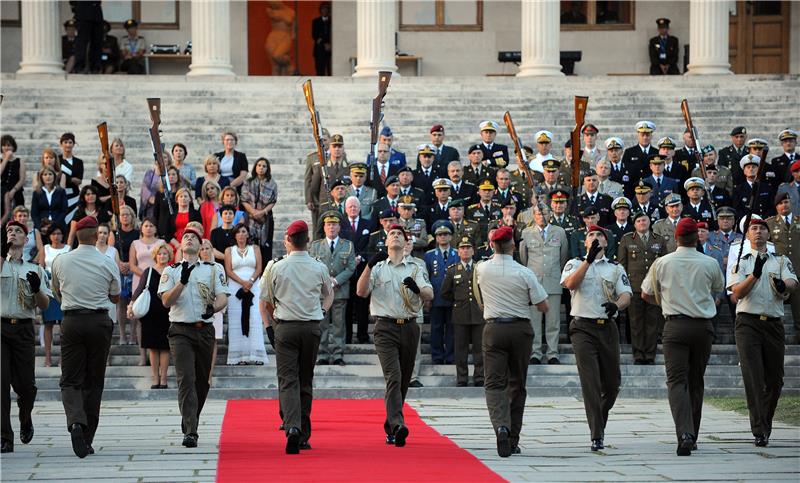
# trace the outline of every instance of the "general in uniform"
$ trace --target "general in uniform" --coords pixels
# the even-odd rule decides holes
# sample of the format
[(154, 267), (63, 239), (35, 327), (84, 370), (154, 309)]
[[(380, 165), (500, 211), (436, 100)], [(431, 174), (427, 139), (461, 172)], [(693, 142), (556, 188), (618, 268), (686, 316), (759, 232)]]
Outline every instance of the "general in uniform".
[(43, 311), (47, 308), (51, 294), (50, 288), (42, 282), (46, 280), (44, 270), (38, 265), (23, 260), (23, 249), (26, 243), (28, 230), (25, 225), (16, 221), (11, 221), (5, 226), (7, 245), (9, 253), (3, 253), (4, 258), (0, 262), (0, 314), (2, 318), (2, 348), (0, 352), (2, 376), (2, 396), (0, 400), (2, 415), (0, 434), (2, 440), (0, 452), (7, 453), (14, 451), (14, 434), (11, 423), (11, 407), (10, 390), (12, 385), (17, 396), (20, 426), (20, 441), (26, 445), (33, 439), (34, 429), (31, 416), (37, 391), (35, 383), (35, 346), (34, 321), (37, 307)]
[(675, 251), (677, 247), (677, 243), (674, 234), (677, 226), (680, 220), (680, 215), (684, 209), (680, 195), (674, 193), (664, 200), (664, 205), (667, 212), (667, 217), (659, 220), (653, 224), (652, 231), (656, 234), (667, 240), (667, 252), (671, 253)]
[(74, 453), (81, 458), (93, 452), (92, 444), (98, 424), (106, 368), (112, 333), (112, 321), (108, 313), (108, 302), (118, 303), (120, 288), (119, 269), (115, 262), (96, 250), (97, 222), (94, 217), (86, 216), (75, 227), (79, 245), (77, 249), (56, 257), (52, 269), (52, 292), (60, 301), (64, 316), (61, 326), (62, 375), (60, 380), (61, 398), (65, 411)]
[(767, 253), (766, 242), (770, 235), (767, 222), (763, 220), (752, 220), (747, 230), (747, 237), (756, 251), (747, 254), (741, 258), (738, 272), (731, 273), (728, 278), (728, 287), (738, 301), (736, 310), (735, 336), (750, 418), (750, 424), (755, 446), (767, 447), (772, 428), (772, 422), (783, 384), (785, 347), (784, 343), (783, 304), (796, 287), (797, 278), (790, 260), (786, 256)]
[(724, 290), (724, 278), (717, 261), (696, 251), (698, 225), (692, 218), (684, 218), (677, 225), (675, 235), (679, 246), (676, 251), (657, 259), (652, 265), (641, 286), (642, 296), (646, 302), (659, 304), (666, 320), (662, 337), (667, 378), (668, 396), (678, 440), (677, 452), (678, 456), (688, 456), (695, 449), (701, 421), (705, 370), (709, 358), (713, 336), (712, 318), (717, 314), (713, 293)]
[(616, 400), (621, 382), (619, 334), (614, 317), (620, 310), (624, 310), (630, 302), (632, 290), (624, 268), (619, 264), (601, 256), (608, 242), (607, 231), (596, 225), (589, 225), (585, 244), (587, 256), (575, 258), (566, 263), (561, 276), (561, 284), (571, 292), (572, 299), (570, 333), (578, 369), (585, 409), (591, 434), (591, 451), (597, 451), (604, 448), (604, 435), (609, 413)]
[(505, 457), (520, 452), (519, 442), (527, 393), (526, 388), (527, 371), (532, 347), (533, 331), (530, 321), (530, 306), (535, 305), (538, 311), (543, 313), (548, 311), (547, 293), (531, 270), (517, 263), (512, 256), (514, 248), (512, 227), (503, 226), (493, 231), (490, 239), (496, 253), (490, 259), (477, 264), (474, 270), (474, 293), (478, 296), (486, 323), (482, 338), (485, 379), (485, 395), (490, 418), (496, 435), (498, 456)]
[(441, 290), (448, 267), (457, 263), (459, 258), (456, 250), (451, 246), (452, 234), (452, 228), (448, 221), (437, 221), (432, 228), (435, 237), (434, 248), (426, 252), (424, 259), (429, 280), (433, 288), (434, 296), (430, 309), (430, 336), (432, 364), (452, 364), (454, 360), (454, 337), (452, 319), (452, 303), (441, 297)]
[(310, 449), (309, 439), (311, 435), (311, 413), (313, 397), (313, 376), (321, 335), (319, 324), (325, 316), (324, 311), (330, 308), (334, 298), (329, 269), (321, 262), (311, 257), (306, 249), (309, 239), (308, 226), (303, 220), (293, 221), (287, 228), (284, 239), (289, 255), (279, 261), (268, 264), (262, 277), (261, 299), (266, 303), (266, 308), (275, 322), (275, 347), (280, 406), (283, 412), (283, 418), (287, 441), (285, 450), (287, 454), (298, 454), (301, 449)]

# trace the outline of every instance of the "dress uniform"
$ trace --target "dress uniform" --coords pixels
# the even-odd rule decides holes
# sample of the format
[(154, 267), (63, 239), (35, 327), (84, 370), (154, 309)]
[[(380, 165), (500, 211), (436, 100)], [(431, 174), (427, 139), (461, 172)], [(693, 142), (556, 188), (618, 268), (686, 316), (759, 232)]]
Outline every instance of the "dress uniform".
[(738, 184), (744, 179), (738, 164), (741, 158), (749, 152), (744, 144), (744, 138), (747, 134), (747, 128), (742, 126), (737, 126), (731, 130), (730, 134), (731, 138), (738, 138), (740, 135), (742, 143), (739, 147), (733, 144), (721, 149), (718, 154), (718, 164), (730, 168), (732, 173), (734, 185)]
[[(561, 271), (569, 258), (569, 241), (566, 233), (562, 228), (549, 224), (546, 218), (543, 220), (544, 226), (534, 224), (522, 230), (522, 239), (519, 245), (519, 261), (533, 271), (540, 283), (547, 293), (548, 311), (541, 315), (535, 312), (535, 308), (531, 307), (530, 319), (533, 329), (533, 339), (531, 363), (537, 364), (541, 362), (544, 354), (549, 364), (558, 364), (558, 346), (560, 326), (560, 310), (562, 291), (560, 280)], [(542, 350), (542, 326), (547, 347), (546, 354)]]
[[(777, 194), (775, 201), (778, 211), (776, 215), (767, 220), (770, 233), (770, 239), (774, 245), (776, 254), (786, 256), (793, 266), (800, 264), (800, 214), (796, 215), (789, 201), (789, 207), (781, 206), (788, 198), (788, 194)], [(800, 292), (794, 290), (788, 299), (790, 304), (795, 331), (795, 342), (800, 344)]]
[[(335, 180), (345, 177), (349, 172), (349, 168), (345, 156), (340, 160), (329, 159), (325, 172), (327, 175), (327, 181), (324, 175), (318, 160), (307, 167), (305, 177), (305, 200), (307, 204), (311, 204), (315, 207), (312, 211), (312, 222), (313, 226), (317, 226), (317, 218), (321, 212), (319, 208), (320, 204), (329, 200), (329, 191), (325, 187), (325, 183), (331, 183)], [(331, 137), (330, 146), (344, 146), (343, 136), (339, 134), (335, 134)]]
[(778, 134), (779, 141), (783, 145), (784, 151), (781, 155), (771, 159), (771, 165), (778, 175), (778, 183), (786, 182), (791, 180), (790, 167), (795, 161), (800, 159), (800, 154), (795, 153), (797, 134), (793, 129), (785, 129)]
[(787, 256), (766, 253), (767, 222), (763, 220), (753, 220), (748, 229), (748, 240), (752, 236), (755, 226), (760, 226), (763, 239), (755, 243), (756, 250), (742, 257), (738, 272), (729, 274), (728, 286), (738, 298), (736, 313), (735, 337), (750, 418), (750, 423), (756, 446), (767, 446), (772, 429), (772, 421), (783, 384), (785, 347), (783, 322), (784, 302), (795, 288), (798, 281), (791, 262)]
[(485, 391), (488, 410), (497, 439), (498, 456), (507, 457), (514, 452), (519, 452), (519, 441), (527, 393), (526, 388), (527, 371), (531, 352), (533, 332), (530, 320), (530, 306), (535, 304), (540, 311), (547, 311), (547, 294), (531, 270), (517, 263), (512, 257), (508, 246), (513, 237), (513, 230), (508, 227), (502, 227), (492, 232), (491, 242), (507, 249), (493, 255), (491, 259), (478, 263), (475, 268), (474, 283), (478, 286), (473, 289), (483, 308), (483, 313), (486, 323), (482, 339), (485, 377)]
[[(197, 447), (199, 418), (210, 387), (209, 382), (215, 339), (213, 324), (214, 313), (224, 309), (229, 295), (226, 275), (213, 263), (199, 261), (190, 251), (199, 250), (203, 232), (192, 227), (186, 227), (181, 243), (184, 260), (165, 268), (161, 276), (158, 291), (164, 305), (169, 308), (170, 326), (168, 336), (177, 379), (179, 406), (182, 418), (181, 426), (184, 437), (182, 444), (187, 447)], [(197, 248), (193, 246), (192, 234), (197, 238)]]
[(520, 211), (526, 203), (520, 195), (516, 193), (513, 187), (509, 186), (506, 190), (502, 190), (498, 187), (495, 192), (492, 198), (492, 201), (502, 205), (507, 201), (511, 202), (516, 206), (518, 211)]
[(290, 254), (279, 261), (268, 264), (262, 277), (261, 297), (272, 310), (272, 316), (275, 321), (275, 346), (280, 405), (284, 414), (284, 423), (287, 439), (286, 454), (297, 454), (300, 449), (310, 449), (308, 442), (311, 435), (311, 412), (313, 397), (313, 376), (321, 335), (320, 323), (333, 302), (334, 294), (328, 267), (323, 263), (311, 257), (304, 247), (303, 239), (307, 240), (308, 227), (304, 221), (294, 221), (286, 228), (286, 237), (289, 241), (298, 240), (298, 246), (293, 245)]
[[(640, 233), (636, 231), (625, 234), (620, 240), (617, 250), (617, 260), (625, 269), (628, 275), (633, 293), (628, 311), (632, 350), (635, 364), (654, 364), (656, 355), (658, 332), (659, 328), (663, 325), (661, 313), (657, 306), (646, 303), (641, 297), (641, 284), (655, 259), (666, 254), (667, 240), (651, 231), (648, 226), (648, 231)], [(646, 213), (640, 211), (634, 214), (633, 220), (634, 226), (639, 217), (648, 217)]]
[[(755, 195), (755, 201), (752, 212), (765, 218), (775, 214), (774, 208), (772, 204), (774, 197), (775, 191), (770, 183), (762, 181), (758, 185), (758, 191)], [(735, 187), (732, 195), (733, 207), (736, 211), (739, 217), (745, 216), (750, 209), (750, 199), (756, 186), (756, 180), (746, 180)], [(739, 164), (743, 172), (747, 165), (758, 165), (762, 159), (758, 156), (748, 154), (741, 159)]]
[[(715, 260), (698, 252), (693, 243), (692, 246), (679, 246), (676, 251), (659, 258), (653, 263), (641, 286), (642, 295), (660, 305), (666, 320), (662, 336), (666, 370), (669, 401), (676, 429), (678, 444), (677, 452), (679, 456), (690, 455), (699, 433), (701, 417), (704, 386), (703, 378), (710, 353), (713, 336), (712, 318), (717, 314), (713, 293), (724, 290), (723, 274)], [(697, 224), (692, 218), (684, 218), (679, 222), (675, 232), (676, 236), (686, 236), (697, 233)]]
[[(595, 207), (590, 206), (581, 212), (581, 216), (584, 222), (584, 226), (574, 231), (570, 237), (570, 258), (576, 258), (586, 254), (586, 250), (584, 244), (587, 234), (587, 224), (592, 224), (595, 222), (587, 221), (591, 217), (597, 216), (598, 213)], [(606, 232), (609, 242), (605, 252), (606, 257), (610, 260), (613, 260), (616, 254), (612, 249), (616, 242), (613, 238), (613, 233)]]
[[(652, 231), (656, 234), (667, 240), (667, 252), (671, 253), (675, 251), (677, 247), (677, 242), (674, 235), (677, 226), (681, 218), (676, 218), (666, 217), (653, 224)], [(664, 206), (673, 206), (682, 205), (681, 197), (676, 194), (672, 194), (670, 197), (664, 200)]]
[(786, 165), (778, 166), (774, 165), (763, 157), (767, 154), (768, 142), (761, 138), (751, 138), (746, 143), (749, 153), (760, 158), (764, 158), (765, 162), (762, 177), (761, 179), (769, 185), (774, 193), (780, 184), (789, 179), (787, 172), (790, 167)]
[[(372, 208), (378, 197), (374, 188), (363, 184), (363, 180), (359, 180), (361, 184), (357, 186), (354, 180), (347, 188), (346, 192), (348, 197), (353, 196), (357, 197), (361, 205), (361, 217), (368, 219), (372, 218)], [(367, 170), (366, 164), (362, 163), (353, 163), (349, 166), (351, 181), (358, 176), (366, 176)]]
[[(332, 305), (323, 318), (320, 324), (320, 343), (317, 363), (321, 365), (332, 364), (344, 366), (345, 332), (345, 313), (349, 290), (350, 279), (356, 269), (355, 252), (352, 242), (339, 236), (339, 230), (335, 227), (329, 232), (326, 227), (325, 237), (311, 243), (309, 250), (309, 255), (327, 266), (334, 294)], [(335, 211), (330, 211), (322, 215), (323, 224), (334, 223), (338, 226), (341, 221), (341, 216)]]
[[(491, 221), (502, 218), (501, 204), (491, 201), (487, 203), (480, 201), (467, 207), (465, 215), (466, 219), (477, 223), (480, 228), (480, 234), (483, 240), (487, 238), (488, 231), (488, 227)], [(478, 188), (480, 190), (495, 190), (494, 185), (487, 179), (482, 181)]]
[[(452, 364), (454, 360), (454, 340), (453, 327), (451, 319), (452, 313), (452, 303), (441, 297), (441, 289), (446, 273), (447, 268), (457, 263), (459, 259), (457, 251), (450, 246), (450, 240), (452, 236), (452, 228), (448, 221), (439, 221), (434, 224), (432, 230), (436, 240), (434, 244), (435, 248), (427, 251), (424, 258), (429, 280), (433, 288), (434, 297), (430, 310), (431, 336), (431, 353), (433, 364)], [(448, 237), (445, 245), (440, 237)]]
[[(658, 154), (658, 148), (649, 143), (647, 146), (643, 146), (637, 143), (637, 144), (624, 149), (622, 160), (623, 165), (628, 166), (634, 174), (637, 170), (640, 174), (640, 178), (645, 176), (648, 166), (648, 160), (654, 155)], [(656, 124), (650, 121), (643, 120), (636, 123), (635, 128), (638, 133), (647, 133), (652, 134), (656, 129)]]
[[(491, 143), (483, 142), (479, 144), (483, 154), (483, 159), (488, 161), (493, 168), (506, 167), (509, 162), (509, 157), (508, 146), (492, 141)], [(479, 126), (480, 131), (491, 131), (496, 133), (498, 125), (495, 121), (484, 121)]]
[[(448, 206), (448, 211), (450, 215), (449, 221), (453, 228), (453, 239), (459, 240), (465, 236), (470, 238), (474, 246), (482, 243), (485, 239), (482, 235), (480, 225), (475, 221), (474, 221), (463, 218), (464, 200), (452, 200)], [(455, 220), (453, 216), (457, 216), (456, 209), (462, 209), (461, 219)]]
[(617, 326), (612, 320), (617, 311), (625, 308), (629, 303), (632, 290), (624, 268), (619, 264), (599, 255), (604, 251), (598, 237), (606, 237), (607, 232), (597, 225), (590, 225), (587, 230), (591, 236), (595, 237), (585, 257), (574, 258), (566, 263), (559, 282), (571, 291), (572, 299), (570, 337), (575, 355), (587, 419), (591, 434), (593, 452), (604, 448), (604, 435), (609, 413), (616, 400), (621, 382), (619, 337)]
[[(60, 301), (64, 316), (61, 326), (62, 375), (60, 380), (61, 396), (72, 441), (73, 452), (82, 459), (89, 453), (98, 424), (106, 368), (112, 333), (112, 322), (108, 314), (108, 302), (118, 302), (120, 290), (120, 280), (119, 269), (115, 262), (95, 249), (97, 222), (94, 217), (87, 216), (77, 223), (75, 230), (80, 244), (76, 249), (55, 258), (52, 269), (52, 292)], [(82, 234), (86, 229), (93, 237)]]
[[(670, 20), (666, 18), (660, 18), (656, 20), (660, 34), (649, 40), (650, 75), (676, 75), (680, 74), (677, 63), (679, 54), (679, 42), (677, 37), (668, 34), (670, 24)], [(666, 72), (662, 71), (662, 67), (666, 69)]]
[[(712, 185), (708, 182), (705, 183), (707, 187), (706, 191), (708, 198), (715, 210), (716, 210), (722, 207), (728, 207), (732, 205), (731, 193), (733, 189), (732, 184), (730, 190), (725, 189), (721, 187), (716, 183)], [(706, 167), (706, 172), (709, 173), (716, 172), (718, 168), (716, 165), (712, 164)]]
[(130, 29), (138, 29), (138, 22), (133, 19), (128, 19), (123, 25), (129, 34), (120, 38), (121, 50), (122, 57), (129, 57), (123, 60), (120, 66), (120, 70), (132, 75), (141, 75), (146, 73), (145, 62), (143, 56), (147, 44), (145, 38), (139, 35), (132, 36)]
[(406, 166), (398, 170), (398, 178), (400, 181), (400, 188), (399, 195), (400, 197), (411, 196), (416, 206), (421, 207), (429, 202), (427, 193), (423, 190), (411, 184), (404, 186), (402, 183), (405, 177), (401, 177), (404, 172), (412, 173), (412, 178), (411, 183), (413, 183), (413, 171), (410, 167)]
[(569, 192), (565, 189), (558, 189), (550, 193), (550, 199), (552, 214), (549, 221), (550, 224), (561, 227), (569, 238), (576, 230), (580, 228), (580, 221), (575, 216), (568, 214), (566, 210), (560, 214), (556, 214), (556, 211), (554, 207), (557, 203), (562, 203), (567, 204), (569, 200)]
[[(713, 162), (706, 164), (706, 171), (709, 171), (709, 167), (713, 167), (717, 174), (715, 185), (719, 188), (721, 188), (730, 193), (732, 192), (734, 184), (731, 171), (729, 167)], [(713, 145), (707, 145), (702, 149), (704, 160), (708, 155), (708, 154), (716, 151)], [(692, 170), (690, 175), (693, 177), (703, 177), (699, 165)]]
[[(797, 181), (793, 181), (781, 184), (778, 189), (776, 194), (787, 193), (789, 197), (791, 206), (792, 213), (796, 213), (800, 214), (800, 185)], [(790, 168), (791, 176), (796, 179), (797, 178), (795, 174), (800, 170), (800, 160), (793, 162)]]
[(639, 184), (634, 189), (636, 200), (633, 204), (632, 211), (635, 212), (641, 211), (645, 213), (650, 217), (651, 223), (654, 223), (665, 216), (661, 209), (656, 202), (651, 202), (652, 186), (647, 182), (640, 180)]
[(473, 293), (472, 283), (474, 263), (471, 257), (461, 258), (462, 248), (470, 248), (464, 252), (468, 255), (472, 251), (473, 243), (470, 237), (463, 236), (458, 243), (460, 261), (448, 267), (446, 273), (440, 293), (441, 298), (452, 302), (452, 321), (454, 333), (455, 360), (456, 370), (456, 382), (459, 387), (467, 386), (468, 380), (468, 354), (472, 354), (474, 367), (473, 374), (473, 381), (476, 388), (484, 385), (484, 374), (482, 350), (482, 334), (485, 324), (481, 309)]
[[(413, 253), (415, 257), (424, 258), (424, 254), (429, 244), (429, 236), (426, 228), (426, 224), (424, 219), (413, 217), (414, 211), (417, 205), (412, 195), (400, 195), (399, 206), (401, 215), (398, 219), (398, 224), (402, 226), (411, 236), (413, 244)], [(407, 218), (403, 217), (404, 212), (403, 208), (411, 211), (411, 216)]]
[[(709, 242), (721, 248), (723, 252), (727, 254), (729, 251), (730, 247), (734, 242), (742, 240), (742, 235), (732, 228), (727, 232), (720, 229), (714, 231), (709, 234)], [(726, 217), (732, 220), (735, 220), (735, 213), (733, 209), (726, 206), (718, 209), (716, 213), (717, 217), (717, 227), (720, 223), (720, 218), (724, 218)], [(731, 228), (733, 225), (733, 221), (731, 221)]]
[(686, 180), (683, 186), (685, 191), (691, 195), (690, 190), (697, 189), (696, 193), (702, 193), (699, 198), (694, 199), (689, 195), (686, 202), (683, 207), (681, 217), (690, 217), (699, 222), (706, 222), (710, 227), (715, 228), (716, 221), (715, 210), (705, 195), (705, 183), (700, 177), (693, 177)]
[[(0, 434), (2, 440), (0, 449), (1, 453), (14, 452), (14, 434), (11, 422), (11, 405), (10, 390), (12, 385), (17, 396), (17, 404), (19, 408), (20, 439), (23, 444), (28, 444), (33, 438), (34, 430), (31, 416), (37, 391), (35, 380), (35, 344), (34, 321), (37, 306), (43, 310), (47, 308), (51, 292), (46, 283), (46, 276), (42, 267), (24, 260), (22, 256), (28, 229), (24, 224), (12, 220), (3, 229), (12, 234), (8, 236), (9, 254), (4, 251), (0, 271), (0, 314), (2, 318), (2, 348), (0, 352), (2, 376), (2, 395), (0, 400), (2, 415)], [(4, 244), (7, 240), (5, 233), (3, 237)]]
[[(431, 230), (433, 223), (439, 220), (445, 220), (449, 218), (449, 213), (448, 209), (451, 201), (450, 197), (446, 202), (442, 202), (435, 197), (434, 198), (430, 206), (425, 210), (427, 226), (429, 231)], [(449, 179), (444, 178), (439, 178), (432, 182), (432, 187), (434, 191), (438, 190), (440, 191), (447, 190), (447, 193), (452, 193)]]
[[(609, 174), (609, 180), (623, 186), (625, 196), (632, 196), (632, 187), (636, 186), (641, 178), (644, 167), (645, 158), (640, 164), (635, 164), (628, 160), (619, 159), (616, 163), (612, 159), (606, 158), (610, 164), (611, 170)], [(614, 136), (606, 139), (605, 142), (606, 149), (610, 151), (624, 149), (624, 143), (621, 138)]]

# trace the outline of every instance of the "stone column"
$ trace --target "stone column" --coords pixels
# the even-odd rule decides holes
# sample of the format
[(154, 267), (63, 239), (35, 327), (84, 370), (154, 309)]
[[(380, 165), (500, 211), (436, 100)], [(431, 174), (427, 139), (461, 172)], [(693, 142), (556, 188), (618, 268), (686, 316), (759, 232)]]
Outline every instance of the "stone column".
[(729, 12), (730, 2), (715, 0), (691, 0), (690, 7), (690, 61), (687, 74), (692, 75), (721, 75), (732, 74), (729, 62)]
[(64, 70), (61, 55), (59, 6), (57, 1), (51, 0), (44, 0), (40, 1), (21, 1), (22, 39), (22, 60), (17, 74), (64, 74)]
[(192, 0), (191, 4), (192, 60), (187, 76), (234, 76), (231, 61), (231, 44), (230, 37), (233, 33), (230, 20), (230, 6), (228, 0)]
[(560, 5), (558, 1), (544, 0), (521, 0), (521, 63), (519, 72), (516, 76), (562, 76), (560, 61)]
[(357, 0), (357, 64), (353, 77), (377, 76), (378, 71), (390, 71), (397, 76), (397, 67), (395, 57), (395, 35), (397, 28), (397, 2), (393, 0)]

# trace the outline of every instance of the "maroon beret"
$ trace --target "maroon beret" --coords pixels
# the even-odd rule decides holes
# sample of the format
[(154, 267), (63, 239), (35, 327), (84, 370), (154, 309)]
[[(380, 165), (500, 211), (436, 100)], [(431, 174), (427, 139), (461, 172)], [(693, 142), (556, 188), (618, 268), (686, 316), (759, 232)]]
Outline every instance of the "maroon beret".
[(493, 232), (491, 236), (491, 241), (496, 242), (502, 242), (511, 240), (513, 237), (513, 229), (509, 226), (502, 226)]
[(698, 224), (693, 218), (688, 217), (686, 218), (682, 218), (678, 223), (675, 230), (675, 236), (681, 236), (690, 234), (697, 233), (698, 229)]
[(299, 233), (308, 232), (308, 226), (306, 222), (302, 220), (296, 220), (289, 225), (286, 230), (286, 235), (291, 236)]
[(10, 220), (6, 225), (5, 229), (8, 230), (8, 227), (12, 226), (16, 226), (22, 229), (22, 230), (27, 236), (28, 232), (28, 227), (23, 224), (17, 221), (13, 220)]
[(587, 231), (587, 235), (592, 232), (596, 231), (601, 233), (606, 239), (607, 240), (608, 239), (608, 235), (605, 229), (604, 229), (598, 225), (596, 225), (592, 224), (588, 226)]
[(430, 130), (430, 133), (439, 132), (444, 132), (444, 128), (443, 125), (439, 124), (436, 124), (432, 126)]
[(76, 232), (85, 229), (91, 229), (89, 228), (97, 229), (98, 225), (97, 219), (92, 216), (86, 216), (77, 223), (76, 228)]
[(748, 230), (750, 226), (756, 225), (760, 225), (768, 228), (768, 224), (766, 220), (765, 219), (757, 218), (751, 218), (750, 222), (748, 225)]
[(793, 172), (798, 170), (799, 168), (800, 170), (800, 160), (796, 160), (798, 161), (794, 161), (790, 168), (790, 171)]
[(708, 230), (709, 228), (708, 223), (703, 221), (697, 223), (697, 228), (699, 229), (703, 229)]
[(198, 242), (203, 240), (203, 235), (202, 231), (197, 228), (193, 226), (186, 226), (183, 233), (184, 237), (187, 233), (190, 233), (194, 235), (198, 238)]
[(387, 231), (387, 234), (392, 231), (395, 230), (399, 230), (403, 233), (406, 240), (408, 240), (408, 233), (406, 230), (402, 225), (398, 224), (392, 224)]

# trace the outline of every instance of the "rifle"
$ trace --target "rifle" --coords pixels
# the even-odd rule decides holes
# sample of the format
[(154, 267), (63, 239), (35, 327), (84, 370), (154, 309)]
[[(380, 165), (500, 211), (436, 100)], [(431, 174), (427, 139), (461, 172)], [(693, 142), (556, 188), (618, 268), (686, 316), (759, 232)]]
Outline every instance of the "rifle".
[(760, 191), (761, 184), (766, 165), (767, 147), (765, 149), (759, 163), (755, 181), (752, 189), (748, 203), (748, 211), (745, 217), (743, 235), (733, 273), (738, 273), (740, 262), (743, 252), (744, 244), (746, 240), (746, 233), (750, 222), (752, 218), (752, 214), (755, 207), (756, 200)]
[(382, 111), (384, 104), (383, 100), (386, 95), (392, 74), (390, 71), (378, 71), (378, 93), (372, 101), (372, 107), (370, 125), (370, 152), (368, 155), (368, 165), (369, 171), (368, 180), (371, 184), (373, 180), (373, 167), (376, 161), (378, 140), (379, 126), (383, 119), (383, 113)]
[[(685, 98), (681, 102), (681, 110), (687, 130), (688, 130), (695, 147), (695, 159), (699, 167), (704, 183), (706, 182), (706, 168), (703, 161), (703, 157), (700, 153), (700, 149), (699, 134), (697, 129), (693, 122), (689, 109), (688, 102)], [(707, 190), (704, 190), (703, 200), (708, 200), (712, 210), (712, 217), (716, 218), (715, 208), (708, 195)]]
[(113, 159), (110, 154), (109, 147), (107, 123), (102, 121), (97, 127), (98, 134), (107, 174), (107, 179), (111, 196), (112, 213), (114, 217), (115, 225), (115, 245), (118, 250), (121, 242), (120, 229), (120, 205), (117, 187), (115, 181), (115, 164)]
[(161, 98), (148, 98), (147, 101), (151, 119), (152, 125), (149, 129), (154, 158), (160, 172), (161, 181), (164, 188), (164, 193), (170, 215), (174, 214), (174, 209), (172, 203), (172, 197), (171, 188), (167, 173), (167, 168), (163, 154), (163, 146), (161, 142), (159, 128), (161, 121), (160, 116)]
[(520, 170), (525, 173), (527, 183), (531, 190), (534, 190), (534, 182), (532, 174), (530, 170), (528, 160), (518, 136), (512, 119), (509, 110), (504, 113), (503, 119), (513, 143), (515, 150), (518, 165)]
[(581, 185), (580, 174), (581, 159), (583, 151), (581, 147), (581, 131), (583, 127), (589, 98), (586, 96), (574, 96), (574, 108), (576, 124), (570, 135), (572, 159), (571, 163), (571, 184), (573, 192), (573, 209), (577, 211), (580, 186)]
[(323, 179), (324, 186), (327, 193), (330, 194), (329, 179), (327, 168), (328, 161), (325, 148), (322, 142), (322, 130), (319, 113), (316, 109), (315, 104), (312, 86), (312, 81), (309, 79), (303, 83), (303, 91), (307, 104), (311, 119), (312, 130), (319, 162)]

